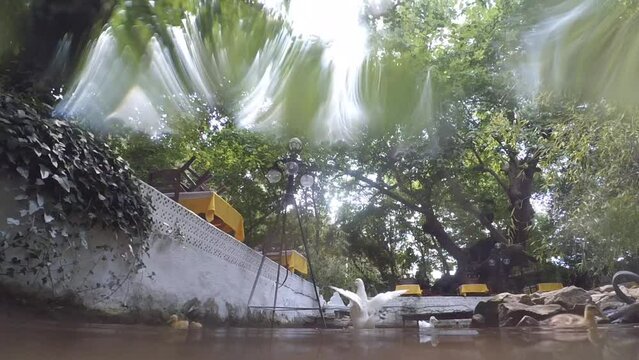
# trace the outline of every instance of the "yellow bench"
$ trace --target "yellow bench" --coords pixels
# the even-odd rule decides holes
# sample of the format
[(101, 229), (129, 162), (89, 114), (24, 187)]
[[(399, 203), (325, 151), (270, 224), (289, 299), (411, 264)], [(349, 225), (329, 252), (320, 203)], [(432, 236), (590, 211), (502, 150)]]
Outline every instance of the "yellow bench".
[(486, 284), (462, 284), (458, 289), (459, 296), (460, 295), (465, 296), (468, 294), (488, 294), (489, 290)]
[[(243, 242), (245, 238), (244, 229), (244, 220), (241, 214), (227, 202), (216, 193), (211, 191), (202, 192), (180, 193), (179, 199), (179, 203), (197, 215), (201, 215), (208, 222), (226, 232), (232, 235), (238, 240)], [(166, 193), (165, 195), (172, 197), (174, 193)]]
[(547, 292), (552, 291), (559, 290), (563, 288), (563, 284), (559, 283), (538, 283), (537, 286), (537, 292)]
[(422, 291), (419, 284), (402, 284), (400, 285), (396, 285), (395, 291), (402, 290), (408, 290), (401, 296), (412, 295), (422, 296)]
[(266, 256), (284, 266), (288, 268), (289, 271), (294, 272), (296, 271), (307, 276), (308, 272), (308, 266), (307, 259), (303, 255), (298, 252), (294, 250), (286, 250), (281, 253), (280, 261), (277, 261), (277, 259), (280, 254), (279, 252), (271, 252), (266, 254)]
[(537, 292), (546, 292), (558, 290), (563, 288), (563, 284), (559, 283), (539, 283), (537, 284), (528, 286), (524, 288), (524, 292), (527, 294), (531, 294)]

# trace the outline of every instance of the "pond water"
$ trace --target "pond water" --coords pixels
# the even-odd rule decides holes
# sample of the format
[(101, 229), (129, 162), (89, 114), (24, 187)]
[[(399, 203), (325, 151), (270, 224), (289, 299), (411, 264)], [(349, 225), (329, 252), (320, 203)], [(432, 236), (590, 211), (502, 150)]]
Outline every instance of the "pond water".
[(42, 321), (3, 321), (0, 325), (0, 359), (36, 360), (105, 359), (113, 360), (130, 359), (142, 360), (183, 359), (434, 359), (488, 359), (492, 360), (509, 359), (577, 359), (581, 360), (602, 359), (639, 359), (639, 327), (601, 327), (594, 332), (573, 330), (529, 329), (499, 329), (477, 330), (463, 329), (437, 330), (435, 334), (420, 333), (417, 329), (380, 329), (360, 331), (333, 329), (328, 330), (310, 329), (257, 329), (245, 328), (205, 329), (199, 332), (181, 332), (166, 327), (90, 324), (76, 324)]

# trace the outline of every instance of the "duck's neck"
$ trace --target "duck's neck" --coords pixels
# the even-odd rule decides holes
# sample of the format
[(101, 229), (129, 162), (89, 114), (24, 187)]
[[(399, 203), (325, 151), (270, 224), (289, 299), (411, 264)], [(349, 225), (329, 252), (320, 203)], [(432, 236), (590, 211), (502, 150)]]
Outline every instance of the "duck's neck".
[(367, 300), (368, 298), (363, 284), (362, 283), (358, 283), (357, 286), (357, 295), (361, 298), (359, 299)]
[(589, 328), (594, 328), (597, 326), (597, 322), (594, 314), (590, 312), (586, 312), (584, 315), (586, 323)]

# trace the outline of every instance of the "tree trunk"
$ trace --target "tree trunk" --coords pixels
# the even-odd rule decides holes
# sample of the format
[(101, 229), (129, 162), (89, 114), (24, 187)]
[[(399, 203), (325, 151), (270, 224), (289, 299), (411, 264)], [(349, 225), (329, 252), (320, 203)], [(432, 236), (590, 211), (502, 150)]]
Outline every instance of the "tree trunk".
[(509, 181), (508, 195), (509, 201), (509, 209), (511, 213), (511, 225), (509, 229), (509, 238), (512, 244), (521, 245), (525, 250), (530, 234), (530, 229), (533, 223), (534, 213), (530, 200), (533, 190), (533, 180), (536, 169), (537, 160), (509, 161), (509, 167), (507, 172)]
[(424, 212), (425, 217), (425, 221), (422, 227), (423, 230), (426, 234), (431, 235), (444, 250), (457, 261), (458, 268), (465, 267), (468, 261), (468, 254), (453, 241), (448, 234), (431, 209)]
[(442, 267), (442, 272), (446, 274), (450, 274), (450, 267), (447, 260), (445, 255), (442, 250), (442, 248), (435, 239), (431, 236), (432, 245), (435, 247), (437, 253), (437, 257), (438, 257), (441, 263)]

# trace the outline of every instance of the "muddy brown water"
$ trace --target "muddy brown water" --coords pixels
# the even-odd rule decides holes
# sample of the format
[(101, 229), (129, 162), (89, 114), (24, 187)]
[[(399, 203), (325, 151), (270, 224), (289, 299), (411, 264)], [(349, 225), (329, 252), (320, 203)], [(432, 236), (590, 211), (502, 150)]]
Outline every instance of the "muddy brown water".
[(364, 330), (276, 329), (227, 328), (189, 332), (179, 331), (166, 327), (126, 325), (84, 324), (36, 320), (5, 319), (0, 324), (0, 360), (76, 360), (113, 360), (130, 359), (141, 360), (194, 359), (198, 360), (221, 359), (380, 359), (390, 360), (413, 359), (480, 360), (524, 359), (547, 360), (553, 359), (580, 360), (609, 359), (639, 359), (639, 326), (604, 326), (593, 332), (581, 330), (521, 329), (490, 329), (477, 331), (468, 329), (437, 330), (433, 333), (420, 332), (417, 328)]

